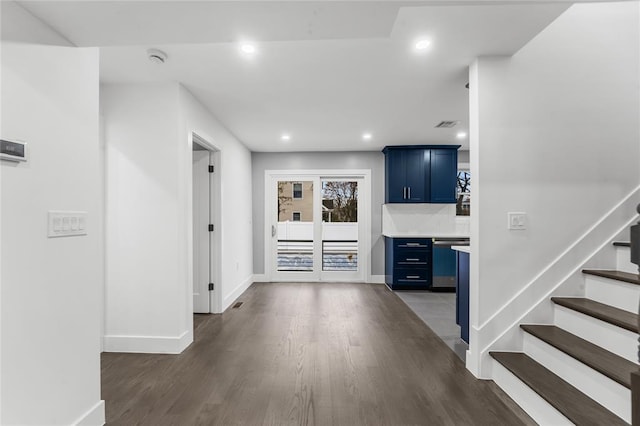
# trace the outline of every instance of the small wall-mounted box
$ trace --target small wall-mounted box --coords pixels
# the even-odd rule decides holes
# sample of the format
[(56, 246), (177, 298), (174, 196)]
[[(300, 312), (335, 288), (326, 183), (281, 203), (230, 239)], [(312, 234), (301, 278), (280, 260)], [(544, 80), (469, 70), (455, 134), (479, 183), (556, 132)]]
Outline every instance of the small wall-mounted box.
[(22, 142), (0, 139), (0, 159), (4, 160), (20, 162), (27, 161), (27, 148), (26, 143)]

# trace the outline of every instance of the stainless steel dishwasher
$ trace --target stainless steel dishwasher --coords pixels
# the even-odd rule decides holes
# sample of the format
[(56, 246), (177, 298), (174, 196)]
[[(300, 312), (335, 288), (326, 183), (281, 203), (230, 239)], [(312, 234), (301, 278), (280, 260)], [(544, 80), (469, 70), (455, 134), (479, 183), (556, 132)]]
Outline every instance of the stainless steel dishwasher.
[(432, 284), (430, 289), (434, 291), (448, 291), (455, 292), (456, 284), (456, 252), (450, 248), (453, 246), (469, 246), (469, 238), (432, 238)]

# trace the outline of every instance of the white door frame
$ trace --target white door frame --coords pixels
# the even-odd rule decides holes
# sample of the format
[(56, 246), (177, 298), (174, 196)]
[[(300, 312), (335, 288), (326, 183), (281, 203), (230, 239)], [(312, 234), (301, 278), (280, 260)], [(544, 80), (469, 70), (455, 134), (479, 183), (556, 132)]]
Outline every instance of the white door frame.
[[(359, 273), (357, 278), (349, 279), (339, 279), (339, 281), (371, 282), (371, 169), (307, 169), (305, 170), (265, 170), (264, 189), (265, 198), (264, 215), (264, 251), (265, 277), (267, 281), (300, 281), (302, 276), (307, 281), (317, 281), (322, 280), (320, 271), (311, 279), (311, 274), (301, 275), (296, 273), (278, 274), (274, 273), (274, 250), (277, 250), (277, 244), (274, 249), (274, 239), (272, 235), (272, 226), (277, 227), (278, 220), (277, 215), (277, 190), (273, 182), (280, 180), (315, 180), (316, 184), (323, 178), (358, 178), (361, 182), (358, 189), (359, 219), (358, 243), (358, 265)], [(320, 212), (321, 198), (321, 190), (318, 185), (318, 190), (314, 190), (314, 220), (321, 221), (321, 217), (316, 219), (316, 212)], [(316, 228), (314, 232), (314, 240), (320, 242), (321, 238)], [(314, 251), (314, 256), (321, 256), (320, 252)], [(313, 263), (321, 266), (321, 261)]]
[[(207, 138), (196, 132), (190, 132), (188, 143), (191, 152), (192, 150), (194, 141), (199, 145), (209, 150), (211, 154), (211, 160), (210, 164), (214, 166), (214, 172), (211, 178), (210, 209), (210, 213), (211, 221), (214, 225), (214, 232), (211, 233), (210, 244), (210, 249), (211, 257), (210, 261), (211, 269), (211, 278), (214, 285), (214, 291), (209, 292), (210, 301), (209, 299), (210, 313), (220, 313), (222, 304), (221, 277), (221, 195), (220, 163), (221, 151)], [(191, 285), (190, 289), (193, 289), (193, 233), (191, 230), (188, 234), (189, 238), (188, 245), (188, 263), (190, 272), (189, 277)], [(192, 230), (193, 226), (193, 182), (190, 178), (188, 192), (189, 196), (188, 205), (188, 213), (187, 217), (189, 229)], [(190, 175), (192, 175), (192, 162), (189, 162)], [(193, 312), (193, 306), (190, 311)]]

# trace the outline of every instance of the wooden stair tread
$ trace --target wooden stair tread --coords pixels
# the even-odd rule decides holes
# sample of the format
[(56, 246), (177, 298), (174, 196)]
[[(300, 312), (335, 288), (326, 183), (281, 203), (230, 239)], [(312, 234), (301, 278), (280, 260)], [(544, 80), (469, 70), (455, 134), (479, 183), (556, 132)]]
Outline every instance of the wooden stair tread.
[(612, 270), (595, 270), (585, 269), (581, 271), (585, 274), (602, 277), (625, 282), (633, 284), (640, 285), (640, 278), (639, 274), (635, 273), (631, 273), (622, 271)]
[(570, 420), (577, 425), (628, 425), (624, 421), (565, 381), (523, 353), (505, 352), (490, 352), (490, 355), (538, 394), (551, 405)]
[(554, 303), (593, 317), (611, 324), (636, 333), (640, 332), (638, 325), (638, 314), (621, 309), (585, 298), (552, 297), (551, 299)]
[(631, 387), (631, 372), (638, 370), (638, 365), (607, 350), (562, 329), (552, 325), (521, 325), (520, 327), (527, 332), (570, 356), (622, 385), (630, 389)]
[(624, 247), (630, 247), (630, 242), (629, 242), (615, 241), (617, 242), (613, 242), (614, 247), (615, 246)]

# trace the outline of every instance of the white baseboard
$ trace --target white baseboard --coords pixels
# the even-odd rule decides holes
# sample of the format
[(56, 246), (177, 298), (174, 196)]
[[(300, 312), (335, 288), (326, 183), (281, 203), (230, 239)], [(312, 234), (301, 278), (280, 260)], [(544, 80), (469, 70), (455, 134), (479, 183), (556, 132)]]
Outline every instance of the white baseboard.
[(385, 275), (372, 275), (371, 274), (369, 283), (380, 284), (384, 284), (385, 282)]
[(236, 299), (242, 295), (253, 283), (255, 280), (256, 275), (251, 275), (237, 286), (228, 296), (224, 298), (223, 303), (221, 309), (223, 313), (229, 306), (230, 306), (234, 303)]
[(101, 426), (106, 423), (105, 418), (105, 404), (104, 400), (100, 400), (89, 410), (83, 415), (79, 419), (72, 423), (75, 426)]
[(116, 335), (104, 335), (104, 352), (111, 352), (140, 353), (178, 354), (179, 354), (193, 342), (193, 330), (187, 330), (179, 336), (138, 336)]
[(268, 282), (268, 280), (266, 274), (254, 274), (253, 277), (253, 282)]

